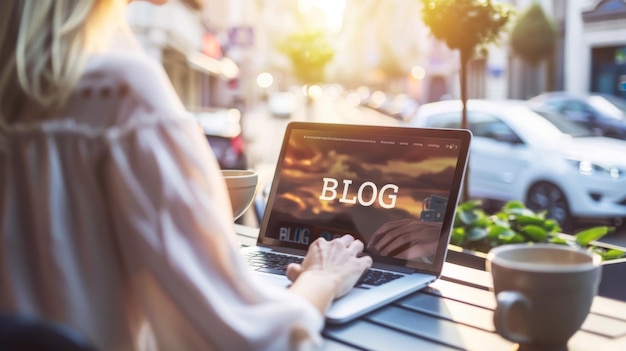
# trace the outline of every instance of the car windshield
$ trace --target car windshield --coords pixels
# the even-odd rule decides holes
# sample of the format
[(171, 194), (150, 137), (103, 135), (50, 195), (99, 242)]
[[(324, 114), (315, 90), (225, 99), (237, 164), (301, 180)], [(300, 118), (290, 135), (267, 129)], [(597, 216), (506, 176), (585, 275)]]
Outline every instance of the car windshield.
[(546, 119), (563, 133), (567, 134), (573, 137), (587, 137), (596, 135), (591, 130), (583, 126), (576, 123), (570, 121), (558, 114), (544, 111), (534, 111)]
[(605, 115), (615, 119), (624, 119), (626, 115), (626, 100), (616, 97), (608, 95), (593, 95), (589, 97), (589, 103), (596, 109)]

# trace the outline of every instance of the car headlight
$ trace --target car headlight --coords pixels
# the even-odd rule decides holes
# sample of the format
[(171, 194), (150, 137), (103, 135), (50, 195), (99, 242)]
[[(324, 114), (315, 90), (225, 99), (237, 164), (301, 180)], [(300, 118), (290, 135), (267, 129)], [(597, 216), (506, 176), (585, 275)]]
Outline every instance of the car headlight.
[(571, 159), (567, 161), (569, 161), (581, 174), (586, 175), (590, 175), (605, 176), (613, 179), (617, 179), (625, 176), (626, 172), (618, 167), (612, 166), (606, 166), (584, 160), (577, 160)]

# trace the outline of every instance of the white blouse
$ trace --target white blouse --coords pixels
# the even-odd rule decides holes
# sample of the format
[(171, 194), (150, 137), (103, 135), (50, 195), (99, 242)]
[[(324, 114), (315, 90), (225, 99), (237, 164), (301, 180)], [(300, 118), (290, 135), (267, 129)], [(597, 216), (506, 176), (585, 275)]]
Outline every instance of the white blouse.
[(291, 350), (319, 345), (323, 317), (312, 305), (287, 290), (262, 285), (254, 279), (239, 254), (227, 192), (216, 161), (196, 122), (187, 115), (160, 65), (137, 53), (109, 51), (91, 58), (67, 108), (62, 113), (52, 115), (27, 106), (18, 122), (0, 131), (0, 298), (0, 312), (17, 311), (67, 323), (81, 331), (102, 350)]

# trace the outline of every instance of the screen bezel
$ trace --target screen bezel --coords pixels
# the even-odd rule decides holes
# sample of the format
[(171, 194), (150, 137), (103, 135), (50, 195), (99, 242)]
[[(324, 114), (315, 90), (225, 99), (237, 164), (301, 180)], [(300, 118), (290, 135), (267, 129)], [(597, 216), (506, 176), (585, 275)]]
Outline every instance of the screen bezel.
[(284, 155), (293, 131), (298, 130), (317, 132), (338, 132), (348, 134), (374, 134), (379, 135), (383, 134), (396, 136), (433, 138), (452, 139), (459, 142), (459, 150), (457, 163), (452, 182), (453, 187), (450, 191), (450, 195), (442, 225), (441, 233), (434, 262), (430, 263), (386, 257), (373, 257), (375, 262), (413, 269), (417, 271), (440, 275), (447, 253), (454, 221), (455, 211), (458, 204), (469, 157), (469, 151), (472, 135), (469, 130), (460, 129), (426, 128), (395, 126), (381, 126), (292, 121), (287, 125), (273, 177), (259, 234), (257, 244), (261, 246), (277, 247), (304, 252), (299, 245), (286, 242), (265, 236), (271, 215), (271, 209), (274, 203), (279, 179), (283, 165)]

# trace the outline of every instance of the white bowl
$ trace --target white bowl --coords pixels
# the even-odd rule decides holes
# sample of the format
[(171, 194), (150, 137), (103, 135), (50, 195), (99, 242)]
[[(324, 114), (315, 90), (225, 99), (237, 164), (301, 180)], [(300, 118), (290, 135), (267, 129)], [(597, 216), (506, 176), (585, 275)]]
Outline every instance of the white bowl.
[(254, 198), (258, 181), (258, 174), (252, 170), (222, 170), (222, 174), (225, 180), (230, 198), (232, 207), (233, 216), (236, 221), (248, 208), (252, 202)]

